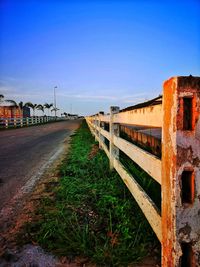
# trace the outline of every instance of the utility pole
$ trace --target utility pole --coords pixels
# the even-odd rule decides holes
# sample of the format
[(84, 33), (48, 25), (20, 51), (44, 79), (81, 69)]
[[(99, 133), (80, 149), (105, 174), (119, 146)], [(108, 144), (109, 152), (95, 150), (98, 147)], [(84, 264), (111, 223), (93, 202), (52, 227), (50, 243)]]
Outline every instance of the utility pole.
[(70, 103), (70, 112), (72, 115), (72, 103)]
[(55, 118), (56, 116), (57, 109), (56, 104), (56, 92), (57, 86), (55, 86), (54, 89), (54, 104), (55, 114)]

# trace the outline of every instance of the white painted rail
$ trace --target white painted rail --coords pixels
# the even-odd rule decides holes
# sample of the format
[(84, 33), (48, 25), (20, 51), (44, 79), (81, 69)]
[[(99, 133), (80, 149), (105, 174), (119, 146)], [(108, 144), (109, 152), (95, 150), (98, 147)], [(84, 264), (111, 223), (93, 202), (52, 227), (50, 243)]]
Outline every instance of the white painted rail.
[(119, 160), (114, 159), (114, 167), (124, 182), (142, 210), (144, 214), (148, 220), (150, 224), (157, 236), (160, 242), (162, 242), (161, 223), (161, 218), (160, 213), (157, 208), (156, 206), (150, 198), (136, 181), (132, 175), (128, 173), (124, 167), (120, 162)]
[(22, 127), (34, 125), (47, 123), (50, 122), (63, 120), (63, 118), (57, 117), (57, 118), (50, 116), (37, 116), (39, 117), (35, 117), (17, 118), (0, 118), (0, 129), (2, 129)]
[(155, 156), (147, 152), (135, 145), (119, 137), (115, 136), (114, 137), (114, 145), (120, 149), (123, 152), (131, 159), (137, 164), (153, 178), (160, 184), (161, 184), (161, 160), (159, 159)]

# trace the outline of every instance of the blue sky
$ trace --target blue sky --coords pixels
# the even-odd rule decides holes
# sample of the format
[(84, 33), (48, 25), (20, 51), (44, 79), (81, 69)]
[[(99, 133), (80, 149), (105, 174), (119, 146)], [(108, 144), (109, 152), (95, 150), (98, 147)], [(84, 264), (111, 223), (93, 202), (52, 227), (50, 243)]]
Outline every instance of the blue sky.
[(83, 1), (46, 0), (36, 1), (0, 0), (0, 93), (4, 94), (5, 98), (9, 98), (19, 101), (31, 101), (35, 103), (53, 102), (53, 88), (57, 85), (57, 103), (61, 111), (83, 114), (94, 114), (101, 110), (108, 111), (110, 105), (117, 105), (123, 108), (155, 97), (161, 93), (163, 81), (173, 76), (182, 75), (189, 75), (200, 76), (200, 1), (161, 1), (136, 0), (130, 1), (97, 1)]

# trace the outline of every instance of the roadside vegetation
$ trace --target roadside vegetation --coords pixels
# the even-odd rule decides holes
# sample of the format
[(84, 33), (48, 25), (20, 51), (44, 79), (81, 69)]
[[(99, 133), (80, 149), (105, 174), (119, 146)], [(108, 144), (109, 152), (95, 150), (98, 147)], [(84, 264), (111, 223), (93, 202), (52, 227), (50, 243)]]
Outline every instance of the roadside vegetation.
[(20, 240), (26, 243), (31, 242), (36, 243), (59, 256), (65, 256), (72, 258), (79, 256), (85, 257), (100, 266), (126, 266), (141, 259), (159, 247), (159, 243), (144, 216), (128, 190), (116, 172), (109, 170), (109, 163), (107, 158), (103, 151), (99, 150), (85, 122), (81, 126), (72, 137), (70, 152), (61, 167), (59, 183), (55, 185), (53, 197), (46, 197), (41, 199), (40, 207), (36, 212), (38, 219), (26, 225), (24, 231), (24, 235), (20, 234)]

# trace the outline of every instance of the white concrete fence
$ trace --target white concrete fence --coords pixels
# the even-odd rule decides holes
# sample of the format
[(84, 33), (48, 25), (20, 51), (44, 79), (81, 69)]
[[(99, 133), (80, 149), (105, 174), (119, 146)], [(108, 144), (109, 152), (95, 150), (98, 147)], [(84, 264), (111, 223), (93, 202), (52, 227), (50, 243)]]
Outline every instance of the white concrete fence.
[(63, 118), (57, 118), (50, 116), (33, 116), (35, 117), (19, 118), (0, 118), (0, 129), (9, 128), (14, 128), (28, 126), (34, 125), (47, 123), (49, 122), (63, 120)]
[[(111, 107), (109, 115), (104, 115), (103, 112), (85, 118), (92, 133), (98, 141), (100, 147), (104, 150), (110, 161), (110, 167), (115, 169), (123, 180), (137, 202), (150, 224), (162, 245), (162, 267), (181, 267), (185, 266), (189, 267), (200, 266), (200, 77), (174, 77), (164, 82), (162, 101), (161, 98), (156, 99), (145, 104), (132, 107), (120, 111), (119, 107)], [(161, 159), (151, 154), (119, 136), (120, 125), (127, 125), (140, 126), (153, 129), (159, 126), (162, 136), (162, 155)], [(144, 190), (137, 182), (133, 175), (128, 172), (119, 159), (119, 151), (123, 152), (133, 161), (152, 177), (155, 181), (161, 185), (161, 196), (162, 200), (160, 212), (154, 203)], [(105, 128), (105, 124), (109, 125), (109, 132)], [(110, 146), (106, 145), (105, 139)]]

